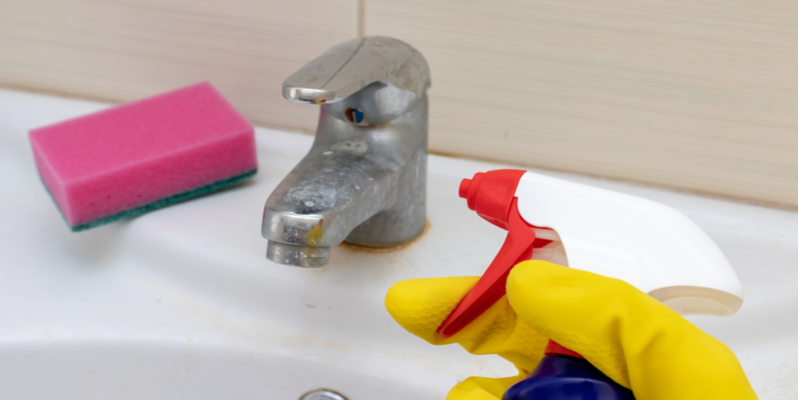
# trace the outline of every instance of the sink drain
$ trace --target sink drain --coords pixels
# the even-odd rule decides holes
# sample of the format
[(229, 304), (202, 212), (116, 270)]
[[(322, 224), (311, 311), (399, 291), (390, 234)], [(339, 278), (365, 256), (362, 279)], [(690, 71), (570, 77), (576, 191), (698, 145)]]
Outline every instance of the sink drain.
[(299, 400), (347, 400), (347, 398), (340, 394), (334, 391), (327, 389), (319, 389), (308, 392), (301, 396)]

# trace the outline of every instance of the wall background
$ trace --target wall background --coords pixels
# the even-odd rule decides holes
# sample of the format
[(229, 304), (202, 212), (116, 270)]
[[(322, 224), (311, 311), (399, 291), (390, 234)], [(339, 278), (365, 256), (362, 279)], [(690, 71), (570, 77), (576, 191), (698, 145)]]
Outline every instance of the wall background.
[(426, 56), (432, 70), (430, 148), (437, 152), (642, 182), (797, 207), (797, 1), (788, 0), (602, 0), (460, 1), (340, 0), (255, 1), (167, 0), (0, 0), (0, 86), (50, 92), (117, 102), (132, 100), (208, 79), (254, 124), (314, 133), (317, 108), (288, 102), (280, 96), (281, 82), (303, 64), (335, 44), (364, 34), (395, 36), (415, 46)]

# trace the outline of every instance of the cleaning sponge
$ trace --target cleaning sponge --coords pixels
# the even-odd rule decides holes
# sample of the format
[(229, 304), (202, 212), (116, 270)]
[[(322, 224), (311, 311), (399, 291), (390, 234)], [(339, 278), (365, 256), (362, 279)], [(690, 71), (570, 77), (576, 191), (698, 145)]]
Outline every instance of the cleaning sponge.
[(255, 174), (257, 162), (253, 127), (207, 82), (195, 85), (30, 131), (29, 135), (37, 167), (43, 182), (72, 230), (79, 231), (117, 220), (134, 216), (226, 187)]

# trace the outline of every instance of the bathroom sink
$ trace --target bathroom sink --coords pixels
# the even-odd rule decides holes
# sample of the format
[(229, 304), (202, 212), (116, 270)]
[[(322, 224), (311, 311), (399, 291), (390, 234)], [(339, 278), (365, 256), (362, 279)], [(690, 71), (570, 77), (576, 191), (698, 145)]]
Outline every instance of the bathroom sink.
[[(257, 128), (259, 171), (255, 178), (232, 189), (161, 209), (137, 218), (72, 234), (39, 181), (27, 139), (27, 129), (108, 107), (102, 104), (0, 89), (0, 213), (0, 399), (296, 399), (311, 389), (330, 388), (353, 400), (388, 399), (443, 399), (449, 388), (470, 375), (501, 377), (517, 374), (512, 365), (496, 356), (471, 356), (456, 346), (432, 347), (402, 330), (385, 311), (382, 300), (387, 289), (400, 279), (481, 274), (501, 245), (506, 233), (476, 216), (456, 194), (460, 180), (477, 172), (509, 166), (431, 155), (429, 159), (428, 198), (428, 229), (418, 240), (398, 250), (371, 251), (344, 245), (332, 248), (329, 265), (315, 270), (278, 265), (265, 259), (266, 241), (260, 235), (262, 207), (272, 190), (310, 148), (313, 136)], [(691, 321), (733, 348), (761, 399), (797, 399), (797, 213), (731, 202), (650, 187), (540, 170), (544, 174), (654, 199), (684, 212), (707, 232), (729, 258), (745, 287), (746, 297), (741, 312), (730, 318), (690, 317)]]

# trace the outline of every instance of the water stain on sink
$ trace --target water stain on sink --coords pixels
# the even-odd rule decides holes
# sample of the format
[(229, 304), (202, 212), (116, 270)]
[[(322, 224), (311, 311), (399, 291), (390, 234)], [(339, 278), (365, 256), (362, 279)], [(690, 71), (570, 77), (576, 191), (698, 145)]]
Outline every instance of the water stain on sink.
[(371, 247), (361, 246), (344, 242), (339, 247), (343, 249), (374, 254), (382, 254), (395, 252), (406, 248), (417, 242), (426, 235), (429, 230), (431, 225), (430, 221), (426, 219), (425, 227), (422, 233), (417, 237), (410, 241), (397, 246), (387, 247)]

